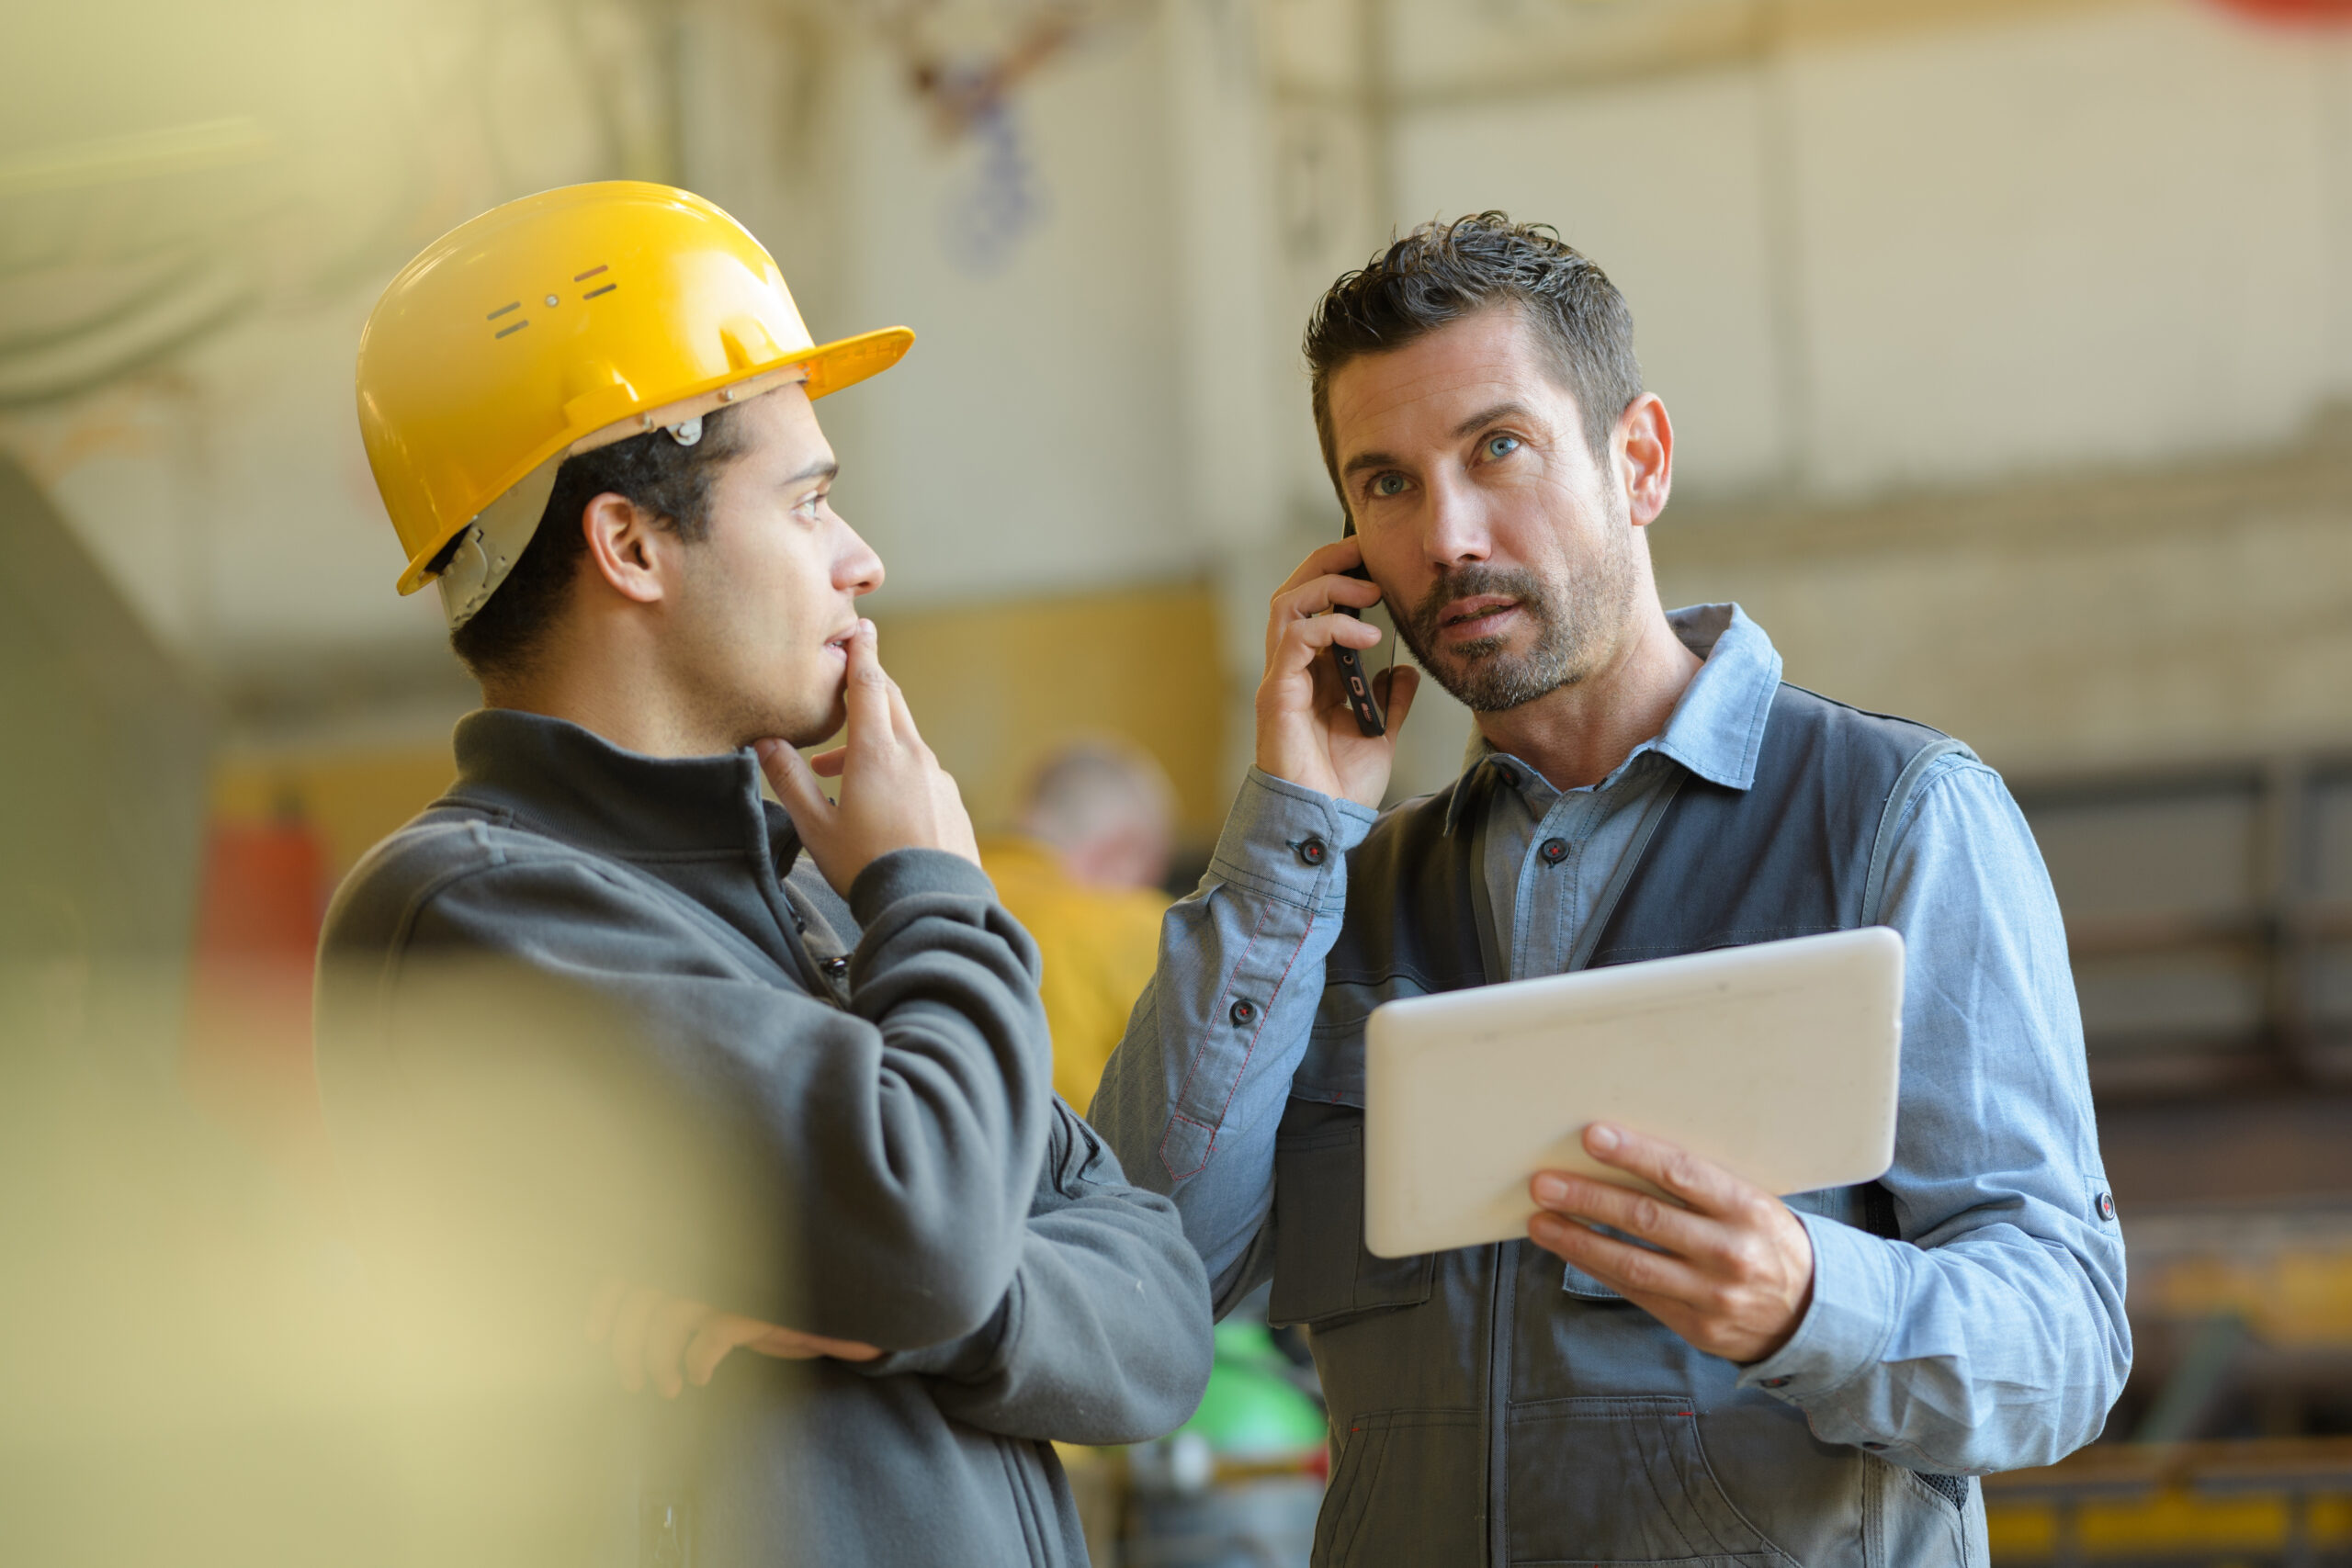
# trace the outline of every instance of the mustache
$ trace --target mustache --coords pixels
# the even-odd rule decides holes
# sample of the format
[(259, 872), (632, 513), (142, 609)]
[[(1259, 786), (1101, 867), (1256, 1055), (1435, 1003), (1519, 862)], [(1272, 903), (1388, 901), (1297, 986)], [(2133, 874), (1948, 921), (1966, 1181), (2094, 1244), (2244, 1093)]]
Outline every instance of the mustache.
[(1426, 638), (1433, 636), (1438, 625), (1438, 617), (1446, 605), (1459, 599), (1489, 594), (1513, 598), (1542, 619), (1544, 608), (1544, 584), (1533, 571), (1521, 568), (1499, 568), (1474, 565), (1447, 571), (1435, 581), (1408, 614), (1417, 636)]

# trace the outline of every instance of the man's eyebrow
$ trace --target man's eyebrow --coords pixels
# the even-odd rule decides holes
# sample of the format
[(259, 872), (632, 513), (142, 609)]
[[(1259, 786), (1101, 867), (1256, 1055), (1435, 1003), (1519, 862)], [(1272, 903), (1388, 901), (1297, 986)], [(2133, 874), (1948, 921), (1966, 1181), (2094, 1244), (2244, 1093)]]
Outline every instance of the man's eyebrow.
[(1455, 438), (1464, 437), (1484, 426), (1506, 420), (1528, 421), (1532, 418), (1531, 411), (1524, 405), (1516, 401), (1506, 401), (1485, 410), (1460, 423), (1453, 433)]
[[(1531, 421), (1534, 416), (1525, 404), (1513, 400), (1492, 406), (1460, 423), (1452, 433), (1455, 439), (1462, 438), (1487, 425), (1507, 420)], [(1342, 477), (1351, 476), (1365, 469), (1402, 466), (1400, 459), (1384, 452), (1366, 452), (1352, 457), (1341, 467)]]
[(839, 471), (838, 459), (829, 457), (812, 462), (779, 482), (778, 489), (787, 489), (815, 479), (836, 479)]

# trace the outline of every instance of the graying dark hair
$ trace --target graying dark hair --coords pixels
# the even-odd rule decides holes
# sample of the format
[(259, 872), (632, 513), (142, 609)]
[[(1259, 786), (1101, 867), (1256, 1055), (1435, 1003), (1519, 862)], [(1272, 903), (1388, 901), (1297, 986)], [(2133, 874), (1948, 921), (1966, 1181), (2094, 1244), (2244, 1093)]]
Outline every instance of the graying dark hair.
[(1313, 411), (1324, 457), (1336, 489), (1340, 485), (1329, 404), (1329, 379), (1340, 367), (1362, 356), (1399, 349), (1433, 331), (1498, 304), (1515, 304), (1550, 348), (1558, 382), (1579, 403), (1587, 442), (1597, 459), (1605, 457), (1617, 420), (1644, 389), (1629, 308), (1603, 271), (1543, 223), (1515, 223), (1502, 211), (1491, 210), (1445, 222), (1425, 222), (1333, 284), (1311, 313), (1303, 341), (1311, 373)]

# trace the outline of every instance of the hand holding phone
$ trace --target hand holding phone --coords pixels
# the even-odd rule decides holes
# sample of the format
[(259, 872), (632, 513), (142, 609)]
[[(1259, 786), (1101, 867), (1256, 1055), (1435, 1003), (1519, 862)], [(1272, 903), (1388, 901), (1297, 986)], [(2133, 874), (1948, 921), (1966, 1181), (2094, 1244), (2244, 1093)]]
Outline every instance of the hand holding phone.
[(1381, 631), (1361, 620), (1361, 612), (1379, 603), (1381, 595), (1363, 570), (1361, 548), (1353, 539), (1345, 537), (1315, 550), (1271, 599), (1265, 672), (1256, 694), (1256, 765), (1272, 777), (1376, 809), (1386, 791), (1396, 739), (1418, 687), (1419, 671), (1399, 665), (1374, 678), (1364, 669), (1363, 655), (1381, 641)]

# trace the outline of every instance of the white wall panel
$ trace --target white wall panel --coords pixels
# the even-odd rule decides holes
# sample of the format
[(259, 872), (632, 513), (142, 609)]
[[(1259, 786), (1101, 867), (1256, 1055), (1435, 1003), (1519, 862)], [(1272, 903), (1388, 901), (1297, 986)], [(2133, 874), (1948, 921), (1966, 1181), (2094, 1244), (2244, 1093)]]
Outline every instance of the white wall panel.
[(1402, 118), (1396, 133), (1397, 205), (1413, 220), (1502, 207), (1518, 219), (1546, 221), (1600, 264), (1625, 294), (1635, 316), (1637, 346), (1647, 382), (1667, 401), (1679, 435), (1678, 479), (1688, 490), (1725, 491), (1767, 482), (1781, 473), (1786, 448), (1773, 329), (1759, 128), (1761, 92), (1755, 72), (1740, 71), (1681, 77), (1564, 98), (1415, 112)]
[(2075, 11), (2043, 22), (1915, 34), (1798, 53), (1789, 63), (1810, 400), (1808, 478), (1831, 493), (1984, 480), (2012, 470), (2143, 460), (2287, 438), (2305, 421), (2328, 382), (2318, 71), (2309, 36), (2251, 28), (2203, 6), (2171, 4)]
[(1014, 106), (1043, 214), (992, 272), (958, 259), (947, 237), (949, 206), (973, 189), (985, 151), (974, 141), (944, 148), (904, 88), (899, 66), (869, 49), (853, 60), (847, 110), (856, 118), (836, 237), (845, 250), (842, 321), (812, 323), (820, 334), (904, 321), (919, 339), (900, 367), (823, 406), (824, 422), (843, 459), (841, 508), (885, 557), (893, 605), (1052, 591), (1180, 575), (1198, 559), (1190, 520), (1218, 502), (1216, 464), (1187, 447), (1180, 428), (1161, 58), (1149, 33), (1102, 40), (1041, 76)]

